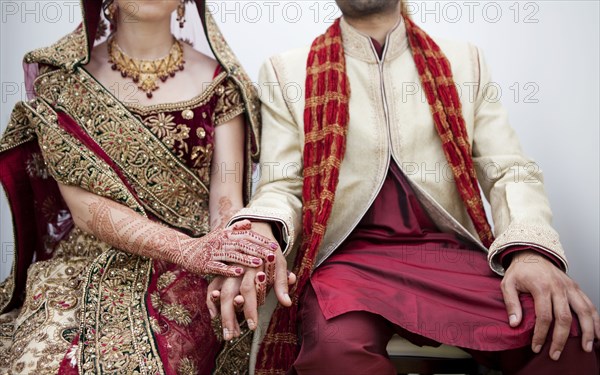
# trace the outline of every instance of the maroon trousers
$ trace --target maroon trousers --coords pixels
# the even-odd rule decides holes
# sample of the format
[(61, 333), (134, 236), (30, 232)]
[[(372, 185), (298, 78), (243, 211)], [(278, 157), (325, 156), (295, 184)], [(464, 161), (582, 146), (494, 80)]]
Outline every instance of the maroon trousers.
[[(369, 312), (359, 311), (349, 312), (327, 320), (323, 315), (313, 288), (309, 283), (302, 299), (302, 303), (300, 311), (302, 336), (302, 346), (298, 357), (289, 374), (308, 375), (318, 374), (339, 375), (389, 375), (396, 374), (394, 366), (388, 358), (386, 347), (393, 334), (398, 334), (416, 344), (437, 346), (434, 341), (409, 332), (378, 315)], [(596, 340), (594, 353), (587, 353), (582, 350), (580, 337), (569, 337), (559, 361), (554, 361), (549, 357), (550, 335), (540, 354), (533, 353), (529, 346), (510, 350), (490, 352), (468, 349), (464, 349), (477, 361), (487, 367), (501, 370), (504, 375), (553, 375), (595, 375), (600, 373), (600, 344)]]
[(540, 354), (533, 353), (530, 348), (535, 322), (534, 299), (528, 294), (519, 295), (524, 315), (520, 327), (512, 328), (508, 324), (500, 277), (489, 269), (486, 253), (453, 234), (441, 232), (429, 217), (398, 166), (392, 165), (380, 193), (351, 235), (328, 259), (315, 270), (301, 300), (300, 315), (302, 322), (302, 348), (292, 371), (300, 374), (364, 374), (375, 375), (396, 373), (387, 356), (386, 347), (392, 335), (396, 333), (418, 345), (436, 346), (442, 343), (462, 348), (487, 367), (502, 370), (504, 374), (545, 374), (599, 374), (600, 345), (596, 343), (596, 353), (585, 353), (581, 347), (581, 338), (577, 320), (572, 323), (569, 341), (557, 363), (548, 356), (549, 340)]

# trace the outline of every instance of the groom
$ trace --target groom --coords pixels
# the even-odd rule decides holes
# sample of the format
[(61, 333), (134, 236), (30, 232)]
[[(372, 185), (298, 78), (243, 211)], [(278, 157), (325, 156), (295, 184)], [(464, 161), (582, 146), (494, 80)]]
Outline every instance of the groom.
[[(252, 203), (233, 219), (252, 219), (254, 230), (271, 237), (279, 237), (282, 248), (272, 266), (259, 273), (249, 269), (241, 279), (216, 280), (211, 287), (221, 290), (220, 305), (225, 338), (238, 336), (234, 308), (242, 304), (250, 328), (257, 328), (251, 364), (257, 374), (293, 373), (304, 374), (394, 374), (394, 369), (385, 351), (388, 340), (396, 333), (419, 345), (447, 344), (461, 347), (483, 364), (514, 374), (551, 373), (598, 373), (600, 318), (591, 301), (566, 274), (567, 262), (557, 234), (550, 225), (551, 213), (540, 174), (527, 174), (528, 163), (500, 103), (487, 101), (484, 89), (492, 79), (479, 49), (469, 44), (431, 38), (411, 21), (400, 0), (337, 0), (344, 16), (313, 42), (311, 49), (294, 50), (272, 58), (261, 69), (261, 84), (278, 83), (263, 99), (263, 142), (261, 163), (265, 168)], [(279, 88), (298, 83), (305, 87), (304, 101), (289, 100)], [(460, 99), (455, 85), (477, 82), (475, 100)], [(485, 216), (480, 186), (491, 205), (495, 234)], [(427, 100), (402, 92), (406, 84), (418, 85)], [(292, 268), (298, 279), (287, 295), (287, 266)], [(263, 303), (265, 287), (275, 284), (273, 290), (257, 317), (256, 308)], [(208, 306), (216, 314), (214, 299)]]

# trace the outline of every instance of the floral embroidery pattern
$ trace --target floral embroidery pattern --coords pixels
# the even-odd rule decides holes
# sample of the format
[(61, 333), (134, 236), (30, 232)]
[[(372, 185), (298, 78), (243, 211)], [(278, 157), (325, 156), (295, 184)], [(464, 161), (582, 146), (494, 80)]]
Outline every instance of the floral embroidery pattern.
[(165, 115), (164, 113), (160, 113), (155, 116), (149, 116), (145, 121), (146, 124), (154, 134), (161, 138), (167, 137), (172, 134), (175, 130), (176, 123), (174, 121), (174, 116), (170, 115)]
[[(79, 360), (83, 374), (104, 373), (151, 374), (164, 374), (158, 351), (152, 339), (152, 333), (145, 302), (145, 291), (150, 276), (152, 261), (112, 249), (104, 252), (92, 262), (89, 268), (82, 309), (81, 342), (82, 348), (79, 352)], [(103, 319), (96, 319), (97, 313)]]
[(179, 150), (177, 156), (182, 157), (188, 153), (188, 144), (184, 141), (189, 138), (190, 128), (183, 124), (177, 125), (174, 121), (174, 116), (160, 112), (156, 115), (150, 116), (145, 119), (144, 122), (151, 131), (164, 142), (167, 147)]
[(165, 291), (168, 287), (176, 278), (175, 272), (167, 271), (159, 277), (157, 284), (158, 291), (153, 292), (150, 296), (153, 307), (163, 316), (167, 319), (181, 326), (186, 326), (192, 323), (192, 319), (191, 314), (184, 305), (176, 302), (171, 303), (167, 303), (162, 300), (160, 294)]
[(0, 364), (4, 368), (10, 368), (15, 373), (56, 373), (61, 360), (69, 348), (71, 343), (65, 336), (65, 332), (77, 331), (79, 324), (78, 314), (81, 307), (81, 287), (79, 283), (74, 281), (79, 280), (90, 259), (79, 256), (66, 259), (60, 257), (47, 261), (36, 262), (30, 268), (28, 272), (26, 298), (18, 317), (10, 325), (14, 330), (14, 340), (2, 357), (10, 358), (12, 362)]
[[(168, 304), (161, 302), (160, 296), (158, 292), (151, 293), (151, 299), (153, 307), (163, 316), (167, 319), (172, 321), (179, 325), (184, 326), (189, 325), (192, 321), (191, 316), (188, 310), (181, 304), (176, 303)], [(161, 332), (162, 330), (159, 325), (157, 332)], [(154, 323), (158, 325), (158, 322)]]
[(165, 289), (172, 283), (176, 280), (177, 276), (175, 273), (171, 271), (167, 271), (160, 275), (158, 279), (157, 284), (158, 289)]
[(212, 159), (213, 151), (213, 144), (209, 144), (206, 146), (194, 146), (192, 150), (191, 159), (195, 168), (203, 168), (207, 171), (199, 171), (200, 175), (204, 178), (206, 178), (203, 172), (208, 172), (208, 168), (210, 167), (210, 163)]
[(216, 126), (226, 123), (240, 114), (244, 112), (244, 103), (241, 97), (240, 91), (232, 80), (227, 80), (224, 84), (217, 87), (216, 92), (218, 99), (215, 108), (214, 118), (213, 121)]
[(191, 359), (186, 357), (181, 360), (177, 370), (177, 374), (180, 375), (194, 375), (198, 374), (198, 370), (197, 367)]
[(132, 160), (137, 154), (139, 150), (139, 147), (133, 136), (129, 133), (123, 130), (119, 125), (114, 122), (108, 122), (98, 128), (103, 133), (100, 140), (103, 144), (106, 151), (110, 154), (117, 156), (117, 160), (124, 162)]

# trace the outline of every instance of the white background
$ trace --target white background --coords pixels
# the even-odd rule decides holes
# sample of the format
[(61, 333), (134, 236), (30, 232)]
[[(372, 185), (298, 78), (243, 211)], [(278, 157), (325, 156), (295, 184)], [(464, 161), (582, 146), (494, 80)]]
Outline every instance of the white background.
[[(600, 57), (599, 3), (595, 1), (426, 1), (415, 1), (411, 3), (413, 18), (431, 34), (471, 42), (482, 48), (494, 74), (494, 80), (502, 90), (502, 101), (509, 111), (512, 124), (520, 136), (526, 153), (537, 161), (544, 171), (547, 189), (555, 216), (554, 222), (570, 260), (570, 273), (594, 302), (596, 306), (600, 306), (599, 199)], [(310, 43), (337, 14), (334, 1), (214, 1), (211, 5), (228, 41), (254, 80), (260, 65), (269, 55)], [(78, 1), (18, 1), (0, 0), (0, 35), (1, 129), (5, 127), (11, 109), (17, 100), (25, 99), (22, 77), (21, 59), (24, 53), (34, 48), (48, 45), (73, 29), (80, 21)], [(10, 270), (13, 249), (11, 223), (6, 201), (2, 198), (0, 202), (1, 222), (0, 242), (2, 246), (0, 260), (0, 278), (4, 278)]]

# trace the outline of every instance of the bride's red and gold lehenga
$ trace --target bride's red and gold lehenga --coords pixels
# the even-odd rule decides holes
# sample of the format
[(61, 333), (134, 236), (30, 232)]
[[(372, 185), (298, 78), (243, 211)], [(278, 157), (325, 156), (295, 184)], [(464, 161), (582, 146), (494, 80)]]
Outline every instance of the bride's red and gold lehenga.
[[(216, 353), (223, 347), (215, 335), (205, 303), (207, 280), (176, 265), (130, 254), (100, 241), (76, 227), (58, 189), (57, 182), (78, 187), (120, 203), (147, 217), (196, 237), (208, 233), (208, 188), (215, 127), (242, 113), (246, 113), (246, 197), (250, 191), (251, 158), (257, 154), (258, 101), (249, 80), (226, 43), (202, 1), (196, 1), (206, 38), (220, 66), (212, 82), (202, 94), (188, 101), (143, 107), (120, 102), (84, 69), (103, 21), (100, 0), (81, 1), (84, 21), (79, 28), (53, 45), (27, 54), (24, 60), (29, 71), (35, 71), (34, 99), (16, 104), (0, 143), (0, 175), (14, 219), (15, 251), (12, 273), (0, 286), (0, 373), (73, 374), (113, 373), (124, 374), (204, 374), (214, 370)], [(245, 358), (231, 359), (228, 365), (244, 370)]]

